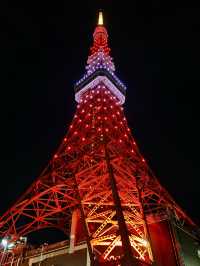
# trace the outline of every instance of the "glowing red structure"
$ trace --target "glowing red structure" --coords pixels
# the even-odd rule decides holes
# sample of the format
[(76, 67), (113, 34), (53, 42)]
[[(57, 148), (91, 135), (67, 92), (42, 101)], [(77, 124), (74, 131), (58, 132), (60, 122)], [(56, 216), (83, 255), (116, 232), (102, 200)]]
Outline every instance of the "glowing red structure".
[(70, 127), (59, 148), (47, 167), (24, 194), (0, 219), (0, 236), (9, 237), (14, 240), (40, 229), (54, 227), (59, 229), (71, 236), (70, 241), (71, 250), (78, 241), (86, 239), (91, 262), (91, 265), (130, 265), (150, 265), (153, 261), (152, 242), (149, 224), (165, 220), (169, 212), (178, 220), (191, 224), (192, 222), (175, 202), (154, 176), (139, 151), (127, 123), (122, 106), (125, 100), (126, 88), (114, 73), (115, 67), (109, 54), (111, 50), (108, 46), (108, 35), (101, 18), (94, 32), (93, 38), (94, 40), (86, 69), (87, 71), (83, 78), (75, 85), (75, 98), (78, 103), (76, 112)]

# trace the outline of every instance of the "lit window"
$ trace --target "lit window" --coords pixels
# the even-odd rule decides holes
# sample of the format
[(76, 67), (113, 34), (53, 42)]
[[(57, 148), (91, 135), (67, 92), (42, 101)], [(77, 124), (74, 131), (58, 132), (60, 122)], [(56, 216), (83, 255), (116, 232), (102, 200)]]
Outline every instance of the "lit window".
[(200, 248), (198, 248), (197, 253), (198, 258), (200, 258)]

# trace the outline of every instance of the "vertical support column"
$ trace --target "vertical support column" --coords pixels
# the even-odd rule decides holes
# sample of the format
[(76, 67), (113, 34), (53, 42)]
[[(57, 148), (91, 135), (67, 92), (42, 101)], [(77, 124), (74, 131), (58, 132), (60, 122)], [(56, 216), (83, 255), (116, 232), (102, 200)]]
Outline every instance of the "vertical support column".
[(118, 222), (119, 230), (120, 236), (121, 234), (122, 247), (124, 254), (123, 258), (122, 259), (122, 266), (132, 266), (137, 265), (136, 259), (133, 257), (131, 244), (130, 243), (128, 231), (126, 225), (125, 219), (123, 213), (120, 199), (117, 187), (116, 181), (114, 175), (112, 166), (110, 162), (110, 159), (108, 151), (106, 145), (105, 146), (105, 157), (107, 165), (109, 175), (112, 192), (114, 203), (116, 209), (116, 213)]
[(42, 261), (43, 261), (43, 255), (44, 245), (42, 244), (40, 257), (39, 266), (40, 266)]
[(21, 256), (20, 256), (17, 261), (17, 266), (21, 265), (20, 264)]
[(86, 266), (90, 266), (90, 256), (87, 248), (87, 257)]
[(12, 253), (12, 258), (11, 265), (9, 266), (12, 266), (14, 262), (14, 253)]
[(75, 209), (72, 214), (71, 228), (70, 237), (70, 242), (69, 253), (73, 253), (74, 251), (75, 244), (76, 240), (76, 234), (77, 226), (79, 218), (79, 210), (77, 209)]
[(4, 261), (5, 261), (6, 251), (6, 247), (4, 247), (3, 252), (0, 253), (0, 257), (1, 255), (0, 260), (0, 266), (3, 265)]
[(74, 176), (75, 188), (77, 193), (77, 197), (80, 205), (80, 211), (82, 224), (86, 235), (86, 239), (88, 250), (88, 251), (90, 258), (91, 266), (98, 266), (97, 262), (95, 262), (95, 258), (94, 255), (90, 241), (90, 237), (88, 231), (87, 224), (86, 224), (84, 211), (83, 209), (80, 195), (78, 185), (75, 174)]

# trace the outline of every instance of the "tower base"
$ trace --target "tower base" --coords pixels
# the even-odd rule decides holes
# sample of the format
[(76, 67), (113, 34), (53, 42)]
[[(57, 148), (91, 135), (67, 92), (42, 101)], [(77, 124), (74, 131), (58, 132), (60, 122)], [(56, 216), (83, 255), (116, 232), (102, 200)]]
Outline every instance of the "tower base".
[[(148, 225), (151, 239), (153, 252), (155, 260), (152, 265), (136, 259), (132, 266), (146, 266), (150, 265), (155, 266), (181, 266), (185, 265), (200, 266), (200, 238), (191, 231), (183, 227), (179, 227), (171, 222), (172, 221), (166, 219), (161, 221), (152, 222)], [(19, 252), (15, 253), (11, 251), (2, 253), (2, 266), (12, 266), (16, 265), (20, 266), (47, 266), (51, 265), (70, 266), (91, 266), (89, 255), (87, 249), (87, 244), (84, 242), (75, 245), (73, 251), (71, 250), (69, 241), (63, 241), (49, 245), (44, 245), (38, 248), (30, 249), (26, 247)], [(93, 266), (123, 266), (123, 259), (121, 260), (115, 260), (104, 262), (98, 262)]]

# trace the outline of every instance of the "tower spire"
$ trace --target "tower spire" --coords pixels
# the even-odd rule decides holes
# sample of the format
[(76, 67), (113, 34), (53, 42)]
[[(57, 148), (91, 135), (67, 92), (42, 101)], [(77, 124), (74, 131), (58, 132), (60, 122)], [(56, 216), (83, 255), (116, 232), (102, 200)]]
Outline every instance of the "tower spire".
[(103, 22), (103, 12), (101, 11), (99, 11), (98, 22), (93, 34), (93, 46), (91, 48), (91, 54), (92, 54), (96, 53), (99, 49), (103, 50), (105, 54), (109, 54), (110, 50), (110, 48), (108, 46), (108, 34)]
[(119, 104), (123, 104), (125, 100), (125, 94), (126, 88), (123, 83), (119, 80), (115, 74), (115, 66), (112, 58), (110, 55), (110, 49), (108, 45), (108, 34), (105, 26), (103, 23), (103, 12), (99, 10), (98, 22), (95, 28), (93, 35), (93, 43), (90, 49), (90, 54), (87, 61), (86, 71), (87, 71), (83, 78), (78, 81), (75, 86), (75, 97), (77, 102), (80, 102), (82, 98), (82, 94), (83, 94), (89, 89), (93, 88), (96, 84), (103, 80), (105, 84), (106, 82), (110, 84), (109, 87), (112, 88), (112, 91), (117, 98), (119, 102)]
[(103, 12), (101, 11), (99, 11), (98, 24), (99, 25), (103, 25)]

